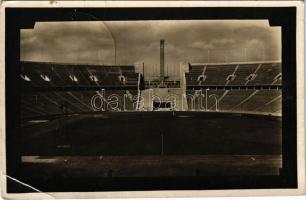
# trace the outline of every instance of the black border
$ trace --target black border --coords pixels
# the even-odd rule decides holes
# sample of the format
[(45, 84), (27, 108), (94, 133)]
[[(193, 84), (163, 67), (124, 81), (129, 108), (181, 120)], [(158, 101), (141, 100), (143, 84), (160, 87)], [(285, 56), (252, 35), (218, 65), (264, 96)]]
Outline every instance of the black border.
[[(19, 80), (20, 65), (19, 61), (20, 43), (20, 29), (27, 28), (33, 28), (36, 21), (90, 21), (95, 20), (90, 16), (95, 16), (97, 20), (184, 20), (191, 19), (195, 20), (216, 19), (268, 19), (271, 26), (282, 26), (282, 53), (283, 95), (282, 110), (283, 118), (282, 122), (283, 134), (283, 167), (279, 176), (243, 177), (188, 177), (182, 178), (178, 177), (172, 178), (116, 178), (99, 180), (97, 179), (79, 179), (59, 180), (55, 178), (43, 187), (43, 183), (37, 182), (38, 185), (42, 186), (42, 191), (54, 192), (111, 191), (161, 190), (174, 190), (231, 189), (280, 188), (297, 188), (297, 148), (296, 79), (296, 7), (254, 7), (250, 8), (234, 7), (230, 8), (224, 7), (214, 7), (210, 8), (200, 7), (194, 8), (76, 8), (5, 8), (5, 71), (6, 125), (6, 143), (7, 175), (18, 179), (20, 175), (19, 171), (20, 165), (20, 139), (19, 135), (20, 131), (20, 107), (15, 105), (20, 105), (20, 85)], [(7, 178), (7, 192), (11, 193), (25, 192), (29, 192), (29, 190), (20, 186), (13, 181)], [(85, 13), (84, 15), (75, 15), (74, 11)]]

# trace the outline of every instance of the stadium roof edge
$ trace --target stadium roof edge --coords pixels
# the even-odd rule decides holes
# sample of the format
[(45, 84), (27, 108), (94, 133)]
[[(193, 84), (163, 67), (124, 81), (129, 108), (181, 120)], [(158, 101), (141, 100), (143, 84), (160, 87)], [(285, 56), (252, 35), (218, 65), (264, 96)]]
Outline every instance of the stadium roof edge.
[(135, 65), (133, 64), (123, 64), (125, 65), (119, 64), (98, 64), (82, 63), (66, 63), (62, 62), (64, 63), (56, 62), (50, 62), (34, 61), (19, 61), (22, 63), (37, 64), (56, 65), (63, 65), (80, 66), (85, 66), (83, 65), (90, 66), (99, 66), (104, 67), (121, 66), (131, 66), (135, 67)]
[(234, 65), (251, 64), (278, 64), (283, 63), (279, 60), (276, 60), (272, 61), (256, 61), (240, 62), (232, 62), (216, 63), (187, 63), (190, 65), (195, 66), (204, 65), (202, 66), (209, 65)]

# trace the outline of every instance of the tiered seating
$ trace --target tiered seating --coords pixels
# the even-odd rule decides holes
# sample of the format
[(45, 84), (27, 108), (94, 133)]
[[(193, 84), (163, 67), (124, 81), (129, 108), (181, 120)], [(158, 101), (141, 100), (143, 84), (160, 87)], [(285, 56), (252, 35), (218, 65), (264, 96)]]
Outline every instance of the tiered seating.
[[(207, 108), (212, 111), (216, 110), (216, 97), (218, 100), (218, 111), (225, 111), (254, 112), (277, 113), (281, 113), (281, 90), (207, 90)], [(202, 90), (202, 93), (200, 93), (200, 90), (187, 90), (187, 94), (188, 110), (206, 110), (206, 97), (205, 99), (206, 90)], [(200, 98), (201, 95), (197, 95), (197, 94), (202, 94), (202, 104)], [(193, 105), (191, 102), (193, 99)]]
[[(189, 72), (190, 73), (186, 73), (186, 79), (187, 85), (224, 85), (226, 81), (227, 76), (231, 74), (234, 70), (235, 69), (235, 65), (190, 65)], [(203, 81), (199, 81), (199, 76), (202, 75), (206, 76), (205, 80)]]
[[(21, 105), (22, 111), (22, 118), (26, 118), (45, 115), (53, 115), (69, 113), (83, 113), (97, 111), (122, 111), (135, 110), (136, 106), (139, 74), (135, 72), (135, 66), (116, 66), (84, 65), (28, 62), (22, 62), (21, 71), (21, 82), (23, 87), (30, 88), (43, 87), (44, 91), (24, 92), (22, 95)], [(224, 88), (227, 86), (251, 86), (272, 85), (281, 85), (281, 63), (239, 63), (237, 64), (190, 64), (189, 72), (185, 74), (187, 91), (186, 96), (189, 110), (216, 110), (216, 108), (221, 111), (258, 112), (281, 113), (281, 90), (263, 90), (262, 88), (242, 89), (238, 87), (238, 89)], [(177, 88), (181, 87), (179, 80), (165, 80), (164, 85), (169, 88)], [(150, 88), (159, 87), (161, 81), (157, 80), (145, 81), (146, 88)], [(201, 94), (199, 90), (189, 89), (199, 85), (206, 86), (222, 86), (222, 88), (207, 89), (203, 89)], [(95, 106), (92, 105), (93, 96), (100, 94), (95, 101)], [(101, 98), (101, 88), (105, 88), (104, 96)], [(55, 89), (58, 87), (69, 87), (69, 89)], [(107, 86), (119, 86), (120, 90)], [(251, 79), (247, 79), (251, 74), (256, 75)], [(232, 74), (234, 78), (228, 80), (228, 76)], [(132, 86), (129, 88), (125, 88), (121, 86)], [(216, 99), (219, 103), (216, 107)], [(118, 100), (118, 107), (115, 106)], [(199, 81), (199, 76), (203, 77)], [(94, 90), (91, 86), (95, 86)], [(103, 107), (100, 103), (104, 103)]]
[(219, 109), (222, 110), (229, 110), (227, 111), (235, 110), (237, 105), (240, 103), (254, 92), (254, 90), (230, 90), (232, 91), (228, 91), (228, 92), (220, 102), (219, 100)]
[(236, 72), (235, 73), (235, 78), (234, 80), (229, 82), (228, 85), (245, 85), (247, 81), (248, 80), (246, 80), (249, 75), (255, 72), (255, 71), (258, 66), (258, 64), (241, 64), (243, 65), (239, 65)]
[[(186, 93), (186, 97), (189, 111), (190, 110), (206, 110), (206, 90), (202, 90), (200, 93), (201, 90), (187, 90)], [(207, 109), (214, 110), (215, 110), (215, 105), (216, 101), (214, 96), (216, 96), (218, 98), (220, 98), (224, 92), (223, 90), (207, 90)], [(202, 100), (201, 98), (202, 95)]]
[[(196, 92), (191, 89), (195, 86), (206, 86), (209, 88), (214, 88), (210, 86), (224, 86), (223, 90), (208, 90), (207, 110), (216, 110), (216, 103), (215, 97), (217, 97), (218, 99), (218, 109), (221, 111), (225, 111), (254, 112), (281, 113), (281, 90), (263, 90), (263, 87), (275, 85), (281, 86), (281, 63), (273, 62), (261, 62), (256, 63), (211, 64), (189, 64), (189, 72), (185, 73), (186, 81), (187, 94), (193, 94)], [(199, 100), (195, 100), (191, 101), (190, 95), (187, 99), (189, 110), (205, 110), (206, 106), (199, 107), (200, 103), (194, 103)], [(239, 86), (238, 89), (224, 88), (227, 86)], [(252, 88), (252, 90), (247, 90), (246, 86), (250, 86), (261, 87), (259, 88)], [(201, 94), (205, 94), (206, 91), (203, 89)], [(213, 94), (215, 94), (215, 96), (208, 97)]]
[[(263, 84), (268, 85), (272, 84), (272, 81), (273, 83), (275, 77), (281, 73), (281, 64), (263, 64), (260, 68), (257, 73), (257, 75), (256, 80), (255, 78), (253, 82), (252, 80), (252, 85), (259, 85)], [(281, 80), (279, 78), (278, 82), (274, 83), (274, 85), (279, 84), (281, 84)]]
[[(96, 91), (83, 91), (53, 92), (42, 92), (38, 94), (24, 94), (21, 99), (22, 118), (28, 118), (37, 116), (50, 115), (64, 114), (75, 113), (83, 113), (95, 111), (124, 111), (135, 110), (137, 98), (137, 90), (106, 90), (103, 96), (99, 90), (100, 97)], [(118, 100), (118, 106), (114, 103), (107, 106), (107, 102), (113, 102)], [(103, 103), (103, 106), (100, 104)], [(93, 102), (95, 105), (94, 107)]]
[(200, 66), (194, 65), (193, 66), (189, 66), (189, 72), (185, 74), (187, 84), (190, 85), (197, 85), (199, 84), (198, 79), (198, 77), (202, 74), (203, 74), (204, 69), (205, 67), (201, 65)]
[[(281, 85), (281, 63), (270, 62), (272, 63), (255, 63), (219, 64), (189, 64), (189, 71), (185, 74), (187, 86), (206, 85)], [(254, 78), (248, 81), (248, 77), (254, 73)], [(233, 75), (233, 78), (229, 80), (229, 75)], [(204, 76), (206, 78), (199, 79), (200, 76)], [(279, 75), (280, 76), (278, 79), (274, 79)]]
[[(62, 64), (50, 63), (28, 62), (21, 62), (21, 75), (26, 75), (31, 81), (23, 81), (24, 86), (40, 86), (38, 87), (47, 86), (60, 86), (58, 87), (67, 86), (95, 86), (97, 85), (106, 87), (107, 86), (133, 86), (137, 87), (139, 74), (135, 72), (135, 66), (108, 66), (100, 65)], [(40, 76), (46, 76), (47, 78), (45, 80)]]
[(226, 83), (226, 79), (228, 75), (229, 75), (234, 71), (235, 67), (235, 65), (221, 65), (219, 66), (213, 65), (208, 67), (207, 68), (205, 73), (206, 77), (206, 80), (201, 83), (203, 86), (203, 84), (210, 85), (223, 85)]
[[(235, 108), (235, 110), (240, 111), (263, 111), (267, 112), (267, 110), (270, 112), (275, 112), (280, 111), (281, 105), (281, 90), (259, 90), (250, 100), (246, 102)], [(276, 108), (270, 109), (270, 106), (276, 101), (277, 101), (278, 109)]]
[[(113, 66), (91, 65), (62, 64), (54, 63), (27, 62), (21, 62), (21, 84), (23, 88), (35, 89), (30, 92), (23, 90), (21, 101), (21, 116), (23, 119), (38, 116), (43, 116), (63, 114), (74, 113), (82, 113), (105, 110), (108, 111), (120, 111), (133, 110), (135, 106), (133, 101), (138, 99), (134, 97), (137, 93), (139, 74), (135, 72), (135, 66)], [(92, 104), (92, 96), (99, 94), (104, 87), (105, 89), (104, 98), (97, 98), (95, 103), (99, 104), (95, 109)], [(118, 107), (114, 109), (115, 102), (108, 106), (106, 101), (116, 101), (118, 98)], [(104, 102), (103, 109), (100, 102)], [(120, 86), (120, 89), (115, 89), (116, 86)], [(41, 90), (35, 90), (38, 88), (44, 88)], [(91, 86), (95, 86), (94, 90)], [(113, 98), (109, 97), (113, 94)], [(124, 87), (129, 86), (130, 88)]]
[[(84, 102), (90, 106), (92, 110), (97, 111), (131, 111), (136, 109), (137, 94), (137, 90), (105, 90), (104, 94), (100, 91), (96, 91), (86, 92), (86, 98), (83, 99)], [(75, 96), (82, 96), (84, 92), (77, 92), (79, 93), (74, 92)], [(100, 104), (103, 103), (103, 105)]]

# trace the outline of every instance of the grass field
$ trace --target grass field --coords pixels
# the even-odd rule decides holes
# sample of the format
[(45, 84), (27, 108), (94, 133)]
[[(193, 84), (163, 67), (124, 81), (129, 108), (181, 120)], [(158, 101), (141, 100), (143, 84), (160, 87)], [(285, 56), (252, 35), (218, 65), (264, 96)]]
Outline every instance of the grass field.
[[(254, 177), (259, 176), (263, 177), (278, 176), (282, 167), (282, 141), (281, 132), (282, 122), (281, 117), (272, 116), (230, 113), (186, 112), (133, 112), (111, 113), (98, 113), (67, 116), (22, 127), (22, 152), (21, 179), (32, 186), (45, 191), (78, 191), (117, 190), (123, 187), (128, 188), (133, 186), (130, 181), (135, 181), (135, 188), (149, 189), (154, 183), (157, 188), (165, 189), (164, 181), (175, 185), (177, 178), (184, 185), (192, 187), (193, 180), (202, 184), (201, 180), (211, 177), (228, 177), (222, 179), (240, 181), (239, 177)], [(186, 178), (192, 182), (184, 182), (179, 177)], [(248, 179), (251, 185), (253, 179)]]
[(29, 126), (22, 128), (23, 142), (23, 155), (56, 156), (54, 155), (63, 156), (69, 155), (82, 156), (107, 156), (105, 155), (118, 156), (153, 155), (208, 155), (212, 154), (241, 155), (281, 155), (281, 117), (254, 115), (226, 113), (188, 112), (127, 112), (125, 113), (101, 113), (73, 116), (56, 119), (43, 123)]

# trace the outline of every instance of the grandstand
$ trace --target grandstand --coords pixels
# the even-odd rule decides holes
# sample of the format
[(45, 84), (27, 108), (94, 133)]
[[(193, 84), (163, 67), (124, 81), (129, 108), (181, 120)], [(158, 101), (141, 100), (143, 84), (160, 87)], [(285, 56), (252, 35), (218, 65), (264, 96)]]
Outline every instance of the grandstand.
[(21, 78), (26, 76), (29, 78), (24, 84), (25, 87), (29, 86), (40, 87), (46, 86), (49, 87), (63, 87), (61, 86), (70, 87), (82, 87), (99, 86), (103, 83), (103, 87), (120, 87), (124, 88), (129, 86), (137, 88), (138, 79), (138, 75), (135, 71), (135, 67), (131, 65), (130, 66), (92, 65), (71, 64), (61, 63), (36, 62), (22, 61), (21, 64)]
[[(22, 150), (22, 159), (24, 175), (23, 180), (37, 187), (43, 187), (39, 175), (43, 175), (47, 181), (64, 173), (64, 178), (87, 177), (105, 178), (116, 177), (146, 177), (231, 175), (279, 175), (282, 164), (282, 117), (282, 99), (281, 62), (200, 63), (182, 63), (177, 68), (180, 72), (180, 79), (167, 78), (162, 72), (160, 77), (146, 77), (132, 65), (93, 65), (26, 61), (22, 61), (20, 75), (21, 88)], [(48, 184), (44, 183), (44, 190), (48, 190)], [(160, 66), (164, 66), (163, 59)]]
[[(136, 72), (134, 65), (93, 65), (58, 63), (21, 61), (21, 77), (22, 85), (22, 119), (31, 118), (39, 116), (49, 116), (61, 114), (84, 113), (96, 111), (150, 111), (154, 109), (152, 99), (148, 99), (149, 90), (158, 91), (153, 94), (159, 97), (161, 102), (169, 102), (168, 96), (174, 96), (176, 102), (181, 102), (179, 106), (169, 110), (184, 111), (203, 111), (234, 112), (281, 115), (281, 63), (276, 61), (266, 62), (209, 63), (193, 63), (183, 64), (179, 66), (181, 74), (179, 79), (170, 79), (163, 75), (156, 78), (148, 77), (144, 80), (143, 72)], [(163, 59), (160, 64), (164, 66)]]
[(186, 81), (188, 86), (202, 85), (207, 86), (228, 86), (226, 85), (237, 86), (250, 85), (254, 86), (261, 85), (281, 85), (281, 63), (276, 61), (272, 62), (256, 62), (218, 63), (201, 63), (190, 63), (188, 67), (188, 71), (186, 74)]
[[(83, 113), (95, 111), (120, 111), (133, 110), (133, 99), (137, 92), (141, 79), (140, 74), (135, 72), (134, 66), (117, 66), (83, 65), (56, 63), (28, 62), (21, 62), (21, 72), (20, 77), (22, 80), (22, 88), (23, 90), (21, 103), (22, 111), (22, 119), (29, 118), (37, 116), (41, 116), (72, 113)], [(117, 100), (119, 104), (114, 108), (108, 104), (104, 103), (104, 100)], [(100, 98), (93, 99), (94, 94), (99, 94)]]
[[(187, 98), (189, 110), (210, 110), (236, 112), (251, 112), (265, 114), (272, 114), (281, 115), (281, 62), (249, 62), (247, 63), (214, 63), (203, 64), (199, 63), (189, 63), (185, 74), (187, 94), (191, 98)], [(205, 103), (200, 106), (200, 101), (205, 101)], [(203, 106), (207, 101), (207, 106), (203, 107)]]

